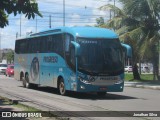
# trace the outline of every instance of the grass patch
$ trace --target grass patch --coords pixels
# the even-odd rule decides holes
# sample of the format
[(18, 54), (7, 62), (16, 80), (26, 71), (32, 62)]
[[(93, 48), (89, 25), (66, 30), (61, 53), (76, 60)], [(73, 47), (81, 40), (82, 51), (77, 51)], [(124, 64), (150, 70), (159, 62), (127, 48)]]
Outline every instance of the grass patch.
[(5, 98), (0, 96), (1, 104), (4, 105), (11, 105), (12, 103), (8, 100), (10, 99)]
[(135, 80), (132, 73), (131, 74), (127, 74), (126, 72), (125, 77), (125, 81), (139, 81), (144, 82), (153, 81), (153, 74), (142, 74), (140, 75), (141, 79), (142, 80)]
[(17, 102), (11, 100), (7, 98), (3, 97), (0, 96), (1, 104), (4, 105), (10, 105), (12, 107), (13, 105), (13, 107), (22, 109), (22, 111), (32, 111), (30, 112), (35, 111), (41, 111), (37, 109), (32, 107), (21, 104)]
[[(40, 110), (33, 107), (28, 106), (20, 103), (17, 103), (19, 102), (15, 100), (11, 100), (7, 98), (3, 97), (0, 96), (0, 105), (6, 106), (4, 105), (10, 106), (10, 108), (18, 108), (21, 110), (19, 111), (26, 112), (33, 112), (34, 113), (39, 112), (43, 114), (43, 111)], [(51, 112), (47, 112), (49, 113), (45, 113), (49, 116), (47, 117), (43, 117), (44, 120), (46, 119), (49, 120), (71, 120), (69, 118), (65, 117), (60, 117)], [(40, 120), (43, 118), (39, 117), (37, 117), (33, 118), (35, 117), (31, 118), (33, 117), (29, 118), (29, 120)]]
[(14, 104), (12, 105), (23, 110), (24, 111), (30, 111), (31, 112), (40, 111), (40, 110), (29, 106), (18, 103), (19, 104)]

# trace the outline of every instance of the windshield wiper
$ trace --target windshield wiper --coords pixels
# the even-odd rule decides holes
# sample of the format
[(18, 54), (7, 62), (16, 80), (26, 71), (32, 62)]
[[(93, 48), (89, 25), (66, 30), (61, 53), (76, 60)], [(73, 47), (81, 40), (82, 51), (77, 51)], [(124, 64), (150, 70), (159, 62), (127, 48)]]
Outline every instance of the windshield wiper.
[(98, 73), (85, 69), (81, 68), (77, 68), (80, 70), (81, 70), (86, 73), (91, 75), (98, 74)]

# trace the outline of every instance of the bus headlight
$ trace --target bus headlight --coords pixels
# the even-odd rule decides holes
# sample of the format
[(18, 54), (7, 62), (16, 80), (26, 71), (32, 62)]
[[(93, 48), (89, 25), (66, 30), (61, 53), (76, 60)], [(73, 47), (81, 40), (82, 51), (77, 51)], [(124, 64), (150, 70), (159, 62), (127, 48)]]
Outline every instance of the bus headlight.
[(114, 84), (119, 84), (123, 83), (123, 80), (119, 77), (118, 76), (118, 81)]
[(79, 80), (84, 83), (86, 84), (90, 84), (90, 81), (86, 80), (79, 76), (78, 79)]

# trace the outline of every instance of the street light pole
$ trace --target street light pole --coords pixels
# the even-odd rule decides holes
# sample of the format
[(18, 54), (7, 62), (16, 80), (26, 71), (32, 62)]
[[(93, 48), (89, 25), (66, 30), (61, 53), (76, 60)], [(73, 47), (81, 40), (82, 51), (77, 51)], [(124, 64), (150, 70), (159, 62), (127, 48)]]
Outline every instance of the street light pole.
[(36, 17), (36, 34), (37, 32), (37, 21), (38, 23), (37, 18), (37, 14)]
[(21, 36), (21, 13), (20, 15), (20, 38)]
[(49, 28), (53, 27), (52, 26), (51, 21), (51, 15), (49, 15)]
[(63, 26), (65, 26), (65, 0), (63, 0)]

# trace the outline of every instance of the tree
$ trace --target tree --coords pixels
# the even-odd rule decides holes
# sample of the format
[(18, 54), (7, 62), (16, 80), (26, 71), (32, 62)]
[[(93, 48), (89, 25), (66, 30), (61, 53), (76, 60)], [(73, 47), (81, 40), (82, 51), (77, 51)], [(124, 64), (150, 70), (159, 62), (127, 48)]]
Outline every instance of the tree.
[[(99, 8), (102, 10), (110, 9), (114, 11), (115, 11), (115, 17), (114, 17), (107, 23), (108, 27), (113, 28), (117, 31), (116, 32), (120, 35), (121, 42), (122, 41), (131, 45), (133, 49), (133, 66), (137, 66), (136, 65), (138, 61), (143, 59), (146, 58), (149, 60), (151, 60), (154, 66), (154, 75), (158, 75), (158, 66), (157, 68), (158, 62), (158, 52), (157, 47), (160, 37), (159, 30), (160, 28), (158, 22), (160, 10), (159, 8), (160, 8), (159, 0), (118, 0), (123, 4), (123, 8), (122, 10), (115, 6), (111, 5), (106, 5)], [(138, 75), (133, 77), (138, 78)], [(132, 75), (136, 75), (138, 74), (134, 74)], [(135, 72), (134, 70), (133, 73)]]
[(42, 16), (38, 10), (38, 3), (37, 5), (36, 0), (1, 0), (0, 3), (0, 27), (3, 28), (9, 24), (8, 21), (8, 16), (13, 13), (15, 17), (18, 13), (21, 14), (21, 13), (26, 15), (25, 17), (29, 18), (27, 19), (34, 18), (35, 18), (35, 14), (36, 14), (42, 17)]
[(100, 17), (96, 19), (97, 25), (101, 25), (104, 24), (104, 18), (102, 17)]
[[(124, 10), (126, 14), (130, 14), (130, 17), (135, 19), (135, 20), (139, 22), (139, 24), (136, 31), (136, 29), (133, 31), (139, 36), (134, 36), (132, 37), (137, 37), (140, 42), (139, 41), (140, 51), (140, 59), (147, 57), (152, 61), (154, 68), (154, 80), (156, 79), (156, 75), (159, 80), (158, 59), (158, 52), (159, 52), (157, 48), (159, 47), (159, 42), (160, 36), (159, 32), (160, 28), (159, 24), (160, 12), (160, 4), (159, 0), (139, 0), (141, 1), (135, 0), (120, 0), (124, 5)], [(139, 34), (137, 33), (141, 31), (141, 33)]]
[(9, 51), (6, 55), (6, 58), (8, 63), (13, 63), (14, 59), (14, 52), (12, 50), (10, 53)]

